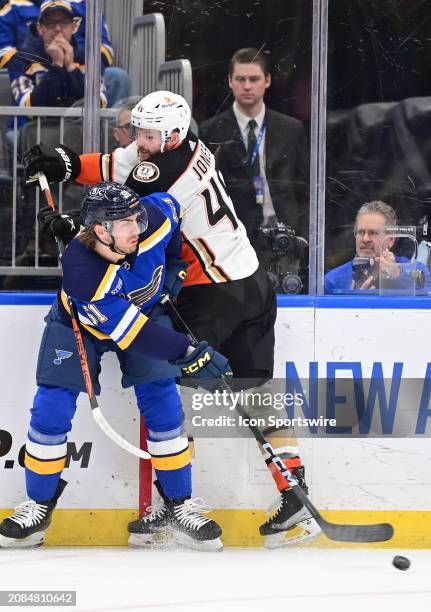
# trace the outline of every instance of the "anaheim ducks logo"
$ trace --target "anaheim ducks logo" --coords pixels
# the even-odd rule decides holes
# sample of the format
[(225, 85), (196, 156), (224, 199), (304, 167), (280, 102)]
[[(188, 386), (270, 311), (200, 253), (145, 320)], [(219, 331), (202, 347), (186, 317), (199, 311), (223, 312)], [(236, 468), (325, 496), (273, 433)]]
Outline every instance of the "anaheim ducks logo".
[(157, 180), (160, 175), (159, 168), (155, 164), (145, 161), (138, 164), (133, 171), (133, 178), (138, 181), (143, 182), (151, 182)]

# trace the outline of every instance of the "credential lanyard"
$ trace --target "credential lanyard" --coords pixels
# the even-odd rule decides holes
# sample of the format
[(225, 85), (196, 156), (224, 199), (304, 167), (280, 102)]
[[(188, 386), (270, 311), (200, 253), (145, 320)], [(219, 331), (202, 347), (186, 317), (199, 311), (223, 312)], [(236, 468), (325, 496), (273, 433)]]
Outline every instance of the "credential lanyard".
[(262, 142), (263, 137), (266, 127), (266, 119), (264, 119), (260, 128), (253, 152), (250, 161), (250, 167), (252, 167), (255, 160), (258, 154), (261, 142)]

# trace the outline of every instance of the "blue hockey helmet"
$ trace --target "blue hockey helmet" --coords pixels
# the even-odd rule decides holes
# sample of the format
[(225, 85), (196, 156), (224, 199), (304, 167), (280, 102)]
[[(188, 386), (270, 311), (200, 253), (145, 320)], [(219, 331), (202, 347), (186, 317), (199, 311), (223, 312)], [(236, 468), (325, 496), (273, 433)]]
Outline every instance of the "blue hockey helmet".
[(88, 191), (81, 204), (81, 211), (82, 223), (86, 229), (95, 223), (99, 223), (110, 233), (112, 233), (113, 225), (113, 221), (123, 219), (138, 213), (138, 222), (140, 226), (140, 233), (144, 232), (148, 226), (148, 217), (146, 209), (139, 197), (133, 190), (126, 186), (116, 182), (103, 182), (97, 184)]

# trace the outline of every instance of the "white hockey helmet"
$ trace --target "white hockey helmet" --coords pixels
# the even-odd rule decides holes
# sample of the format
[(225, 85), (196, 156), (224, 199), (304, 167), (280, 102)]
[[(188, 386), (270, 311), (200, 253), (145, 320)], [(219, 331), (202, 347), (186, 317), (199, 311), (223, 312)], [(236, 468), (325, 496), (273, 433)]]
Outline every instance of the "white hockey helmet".
[(132, 111), (132, 125), (136, 128), (159, 130), (162, 138), (161, 151), (163, 152), (165, 145), (169, 142), (172, 130), (178, 130), (181, 141), (185, 139), (190, 125), (191, 113), (189, 105), (183, 97), (177, 94), (167, 91), (158, 91), (150, 93), (136, 104)]

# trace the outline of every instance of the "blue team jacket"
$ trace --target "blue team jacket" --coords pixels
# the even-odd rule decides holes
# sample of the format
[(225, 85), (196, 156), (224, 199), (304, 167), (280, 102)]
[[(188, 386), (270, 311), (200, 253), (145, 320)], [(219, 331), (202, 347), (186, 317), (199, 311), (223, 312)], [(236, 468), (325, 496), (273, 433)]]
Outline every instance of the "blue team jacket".
[[(29, 24), (37, 21), (39, 14), (39, 7), (43, 0), (10, 0), (0, 11), (0, 68), (12, 68), (17, 51), (23, 45), (27, 32)], [(80, 24), (75, 35), (78, 45), (85, 47), (85, 0), (69, 0), (75, 17)], [(103, 17), (102, 26), (102, 43), (101, 47), (102, 63), (105, 67), (112, 65), (113, 59), (113, 51), (105, 20)]]
[[(84, 97), (85, 83), (85, 52), (73, 36), (71, 43), (74, 49), (74, 59), (77, 66), (72, 72), (53, 64), (51, 59), (45, 51), (43, 40), (37, 33), (35, 24), (31, 24), (23, 46), (9, 70), (13, 102), (18, 106), (27, 107), (43, 106), (52, 107), (67, 107)], [(107, 107), (106, 92), (103, 80), (104, 67), (102, 65), (101, 88), (101, 107)], [(17, 122), (20, 128), (28, 119), (24, 117), (20, 117)], [(9, 117), (8, 128), (13, 129), (13, 118)]]

